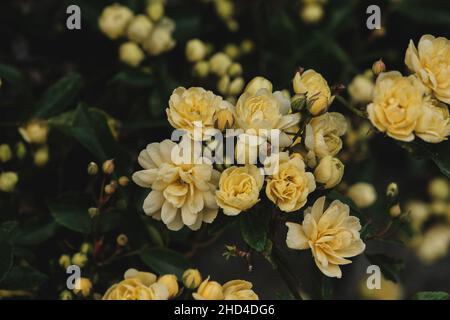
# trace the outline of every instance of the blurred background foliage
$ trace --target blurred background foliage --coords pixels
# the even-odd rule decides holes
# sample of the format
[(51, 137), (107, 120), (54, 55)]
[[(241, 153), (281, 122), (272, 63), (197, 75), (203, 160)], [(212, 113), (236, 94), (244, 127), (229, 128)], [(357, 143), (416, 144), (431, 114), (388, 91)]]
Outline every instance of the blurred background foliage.
[[(179, 275), (186, 266), (194, 266), (218, 279), (245, 278), (254, 281), (256, 291), (264, 298), (287, 298), (286, 289), (277, 277), (272, 277), (271, 266), (258, 257), (252, 262), (254, 271), (249, 273), (245, 262), (233, 258), (225, 263), (222, 254), (225, 243), (247, 248), (235, 224), (222, 215), (209, 230), (170, 232), (161, 224), (144, 216), (141, 206), (145, 191), (132, 185), (119, 189), (113, 200), (112, 212), (100, 220), (91, 219), (87, 213), (99, 183), (86, 174), (86, 165), (92, 161), (100, 163), (110, 158), (116, 159), (116, 176), (128, 176), (135, 170), (138, 152), (147, 144), (170, 137), (171, 129), (165, 115), (168, 98), (175, 86), (202, 86), (216, 91), (216, 80), (195, 78), (185, 56), (185, 43), (194, 37), (211, 43), (220, 51), (227, 43), (239, 43), (246, 38), (255, 42), (254, 52), (240, 60), (246, 82), (258, 74), (269, 78), (277, 89), (290, 89), (293, 76), (298, 67), (312, 68), (323, 74), (330, 84), (348, 84), (354, 76), (369, 68), (375, 60), (382, 58), (389, 69), (405, 71), (403, 59), (409, 40), (417, 41), (423, 33), (450, 38), (450, 3), (446, 1), (406, 0), (376, 1), (381, 8), (384, 33), (366, 29), (366, 6), (375, 2), (334, 0), (325, 3), (323, 19), (316, 24), (306, 24), (299, 18), (300, 0), (250, 0), (236, 1), (238, 32), (230, 32), (216, 14), (211, 4), (193, 0), (167, 1), (166, 14), (176, 22), (174, 49), (158, 57), (148, 58), (142, 68), (130, 68), (119, 62), (118, 44), (106, 38), (98, 29), (97, 20), (103, 8), (114, 1), (63, 0), (16, 0), (0, 2), (0, 79), (0, 143), (15, 144), (21, 140), (17, 127), (33, 118), (47, 119), (51, 128), (49, 139), (49, 163), (44, 167), (35, 168), (29, 156), (6, 164), (2, 169), (19, 172), (19, 184), (13, 193), (0, 193), (0, 290), (22, 290), (25, 297), (36, 291), (39, 298), (56, 298), (64, 288), (66, 273), (57, 263), (61, 254), (75, 254), (83, 241), (94, 245), (93, 261), (83, 271), (95, 280), (95, 291), (101, 293), (129, 267), (149, 268), (156, 272), (173, 272)], [(391, 139), (376, 134), (360, 162), (350, 158), (346, 164), (345, 181), (349, 184), (362, 181), (373, 183), (382, 196), (388, 183), (394, 181), (399, 185), (401, 200), (416, 198), (428, 201), (426, 190), (429, 179), (442, 174), (433, 162), (425, 159), (437, 156), (444, 171), (450, 167), (450, 149), (448, 141), (435, 150), (412, 150), (420, 156), (415, 158)], [(368, 252), (379, 263), (386, 262), (387, 274), (402, 283), (405, 298), (420, 290), (450, 291), (449, 256), (430, 267), (420, 264), (411, 252), (395, 244), (370, 242)], [(305, 283), (305, 289), (311, 297), (359, 298), (359, 282), (369, 262), (364, 256), (345, 269), (344, 280), (322, 280), (307, 253), (287, 254)], [(66, 7), (71, 4), (80, 5), (82, 15), (82, 30), (66, 30)], [(364, 214), (384, 220), (388, 215), (381, 196)], [(128, 245), (116, 258), (116, 236), (122, 233), (128, 236)], [(142, 11), (145, 0), (118, 1), (137, 12)], [(343, 106), (335, 102), (332, 109), (349, 114)], [(377, 255), (387, 251), (391, 258), (379, 260)], [(323, 282), (321, 292), (315, 292), (317, 281)], [(223, 235), (212, 244), (207, 242), (217, 234)], [(100, 256), (95, 256), (98, 245), (102, 248)]]

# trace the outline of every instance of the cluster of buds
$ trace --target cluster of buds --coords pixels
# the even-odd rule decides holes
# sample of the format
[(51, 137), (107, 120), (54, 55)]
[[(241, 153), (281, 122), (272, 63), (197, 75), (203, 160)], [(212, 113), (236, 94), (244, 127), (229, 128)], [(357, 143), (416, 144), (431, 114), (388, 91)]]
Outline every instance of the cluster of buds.
[[(43, 167), (48, 163), (49, 159), (49, 149), (47, 145), (47, 141), (49, 129), (48, 124), (42, 120), (35, 119), (31, 120), (21, 127), (18, 130), (23, 139), (28, 143), (33, 146), (33, 158), (34, 164), (38, 167)], [(16, 149), (16, 154), (19, 159), (21, 159), (25, 156), (26, 152), (26, 148), (23, 144), (19, 143)]]
[(216, 13), (220, 18), (225, 23), (229, 30), (234, 32), (238, 30), (239, 29), (239, 25), (235, 17), (235, 3), (231, 0), (213, 0), (214, 5)]

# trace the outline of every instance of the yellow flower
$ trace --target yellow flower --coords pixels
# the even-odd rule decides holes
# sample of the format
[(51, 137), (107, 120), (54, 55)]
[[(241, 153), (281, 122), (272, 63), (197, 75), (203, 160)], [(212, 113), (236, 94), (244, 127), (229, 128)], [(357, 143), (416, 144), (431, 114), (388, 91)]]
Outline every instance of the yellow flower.
[(88, 258), (86, 254), (79, 252), (77, 253), (75, 253), (72, 257), (72, 264), (76, 265), (82, 268), (82, 267), (86, 266), (87, 262), (88, 262)]
[(377, 197), (376, 191), (372, 184), (367, 183), (363, 182), (359, 182), (352, 185), (347, 191), (347, 196), (355, 203), (357, 207), (361, 208), (365, 208), (371, 205), (376, 201)]
[(255, 205), (259, 200), (259, 193), (263, 184), (263, 177), (259, 169), (254, 165), (248, 165), (241, 167), (231, 167), (222, 172), (219, 182), (219, 189), (216, 193), (217, 204), (223, 209), (224, 214), (232, 216), (249, 209)]
[(7, 192), (12, 192), (14, 189), (19, 179), (17, 173), (13, 172), (2, 172), (4, 173), (0, 173), (0, 191)]
[(128, 8), (117, 3), (106, 7), (105, 7), (98, 21), (100, 30), (111, 39), (116, 39), (124, 35), (128, 24), (133, 17), (132, 11)]
[(415, 138), (413, 132), (416, 126), (418, 119), (422, 112), (423, 98), (424, 91), (417, 80), (415, 76), (404, 77), (396, 71), (385, 73), (381, 73), (378, 77), (375, 85), (373, 102), (367, 106), (367, 110), (370, 120), (375, 127), (382, 132), (386, 132), (388, 136), (401, 141), (411, 141)]
[(279, 165), (274, 174), (268, 177), (266, 188), (266, 196), (283, 211), (286, 212), (292, 212), (298, 210), (306, 204), (308, 195), (315, 190), (316, 186), (313, 174), (309, 172), (305, 172), (305, 165), (300, 155), (298, 154), (292, 154), (290, 157), (287, 152), (283, 152), (278, 155), (278, 158)]
[(131, 42), (126, 42), (122, 44), (119, 48), (119, 57), (121, 61), (133, 67), (137, 67), (142, 61), (145, 57), (144, 53), (140, 47), (135, 43), (130, 41)]
[(103, 296), (102, 300), (168, 300), (169, 296), (169, 292), (167, 288), (164, 284), (155, 282), (157, 277), (153, 274), (145, 272), (140, 272), (134, 269), (128, 269), (124, 276), (124, 280), (110, 287)]
[(90, 294), (92, 287), (92, 283), (90, 279), (86, 278), (78, 278), (75, 282), (75, 287), (72, 291), (76, 294), (80, 294), (84, 297), (90, 296), (88, 295)]
[(279, 129), (279, 145), (282, 147), (288, 146), (292, 143), (292, 139), (283, 131), (297, 124), (300, 120), (300, 113), (290, 113), (290, 101), (281, 91), (271, 92), (272, 84), (267, 80), (261, 77), (257, 77), (248, 84), (244, 92), (238, 99), (236, 107), (236, 127), (242, 129), (248, 133), (254, 135), (261, 135), (260, 129), (270, 130), (275, 129)]
[(348, 86), (348, 92), (352, 100), (357, 103), (367, 103), (372, 101), (372, 97), (374, 88), (374, 84), (373, 80), (365, 75), (357, 75)]
[(176, 275), (170, 274), (160, 276), (157, 282), (165, 285), (168, 290), (169, 294), (169, 298), (173, 298), (174, 297), (178, 294), (179, 290), (179, 288)]
[(191, 62), (197, 62), (203, 60), (206, 55), (206, 47), (204, 43), (201, 40), (197, 39), (192, 39), (187, 42), (185, 52), (187, 60)]
[(172, 38), (172, 34), (175, 28), (175, 24), (171, 19), (167, 18), (163, 18), (156, 24), (148, 37), (143, 41), (143, 46), (147, 53), (152, 56), (157, 56), (165, 52), (170, 50), (174, 47), (176, 43), (174, 39)]
[(18, 129), (20, 134), (25, 141), (31, 144), (43, 144), (47, 141), (47, 137), (49, 129), (47, 123), (43, 121), (37, 120), (32, 120), (25, 125), (25, 126)]
[(310, 113), (315, 116), (324, 113), (332, 102), (335, 96), (331, 96), (331, 91), (326, 80), (322, 76), (322, 75), (311, 69), (303, 72), (304, 73), (297, 72), (293, 80), (293, 84), (294, 92), (299, 95), (304, 94), (306, 95), (308, 103), (308, 108)]
[(253, 286), (250, 282), (242, 280), (233, 280), (224, 284), (223, 286), (224, 300), (259, 300), (258, 295), (252, 290), (251, 290)]
[(140, 14), (133, 18), (130, 23), (127, 30), (127, 35), (130, 40), (138, 43), (142, 43), (149, 35), (153, 28), (153, 24), (149, 19), (147, 16)]
[(175, 158), (172, 161), (172, 154), (179, 150), (180, 146), (169, 140), (165, 140), (160, 143), (149, 144), (140, 154), (138, 159), (139, 163), (144, 169), (133, 174), (132, 178), (135, 183), (144, 188), (151, 188), (152, 190), (144, 201), (143, 206), (144, 212), (155, 219), (160, 220), (171, 230), (179, 230), (185, 225), (194, 230), (198, 230), (203, 222), (210, 223), (217, 217), (218, 209), (214, 196), (218, 180), (219, 172), (213, 169), (212, 165), (204, 163), (197, 164), (200, 160), (197, 155), (186, 161)]
[(330, 156), (326, 156), (321, 159), (317, 167), (315, 168), (314, 175), (316, 182), (324, 184), (325, 189), (333, 188), (341, 182), (344, 172), (344, 166), (342, 162), (337, 158)]
[(342, 114), (334, 112), (330, 112), (314, 118), (307, 124), (305, 131), (305, 145), (308, 152), (306, 156), (307, 162), (309, 166), (315, 167), (317, 164), (316, 158), (321, 159), (327, 155), (334, 156), (342, 149), (342, 141), (340, 137), (346, 133), (347, 129), (347, 122)]
[(212, 92), (199, 87), (193, 87), (186, 89), (182, 87), (178, 87), (173, 92), (169, 100), (169, 108), (166, 109), (169, 123), (175, 128), (184, 130), (189, 133), (191, 138), (197, 139), (199, 138), (203, 139), (206, 132), (202, 132), (202, 137), (194, 137), (194, 129), (200, 129), (204, 130), (214, 128), (215, 114), (218, 109), (228, 108), (228, 103), (222, 100), (220, 96), (216, 95)]
[(218, 52), (211, 57), (209, 61), (210, 65), (211, 71), (218, 76), (222, 76), (226, 74), (228, 70), (232, 63), (231, 59), (224, 53), (220, 52)]
[(193, 298), (196, 300), (222, 300), (224, 299), (224, 295), (222, 286), (217, 282), (213, 281), (209, 281), (209, 275), (208, 278), (203, 281), (200, 285), (197, 291), (198, 292), (193, 293)]
[(235, 110), (234, 106), (229, 103), (221, 103), (218, 108), (218, 109), (215, 114), (214, 119), (215, 117), (215, 125), (219, 130), (223, 131), (223, 130), (231, 128), (234, 124), (235, 120)]
[(287, 222), (288, 231), (286, 241), (288, 247), (297, 250), (311, 249), (313, 255), (317, 266), (325, 276), (341, 278), (342, 276), (340, 265), (350, 264), (352, 261), (344, 258), (353, 257), (363, 252), (366, 246), (360, 238), (360, 233), (361, 226), (358, 218), (349, 215), (349, 207), (338, 200), (333, 201), (324, 212), (325, 201), (325, 197), (318, 198), (313, 206), (305, 211), (305, 216), (302, 224)]
[(189, 289), (195, 289), (200, 285), (202, 281), (202, 277), (198, 269), (187, 269), (183, 274), (182, 278), (184, 286)]
[(450, 41), (443, 37), (435, 37), (431, 35), (423, 35), (418, 43), (418, 47), (417, 49), (411, 39), (405, 56), (405, 62), (408, 67), (423, 83), (427, 88), (431, 89), (435, 96), (440, 100), (446, 103), (450, 103)]
[(416, 125), (415, 130), (416, 135), (426, 142), (433, 143), (438, 143), (443, 141), (447, 139), (446, 137), (450, 135), (450, 120), (448, 108), (445, 104), (438, 101), (430, 97), (426, 97), (424, 104), (422, 108), (422, 113), (418, 120)]
[(67, 269), (68, 267), (71, 263), (71, 259), (69, 255), (65, 254), (63, 255), (61, 255), (58, 261), (58, 263), (62, 268)]

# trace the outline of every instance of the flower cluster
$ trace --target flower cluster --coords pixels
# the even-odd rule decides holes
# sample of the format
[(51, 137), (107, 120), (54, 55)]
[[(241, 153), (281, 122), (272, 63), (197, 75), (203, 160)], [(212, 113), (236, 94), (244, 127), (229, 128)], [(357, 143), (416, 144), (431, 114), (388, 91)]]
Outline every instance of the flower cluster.
[(108, 37), (113, 40), (126, 37), (127, 41), (121, 44), (119, 48), (119, 56), (121, 61), (133, 67), (139, 66), (145, 58), (145, 52), (151, 56), (156, 56), (170, 50), (175, 46), (175, 42), (172, 36), (175, 26), (174, 22), (169, 18), (164, 16), (164, 0), (149, 0), (146, 8), (146, 12), (136, 15), (127, 7), (116, 3), (112, 5), (105, 7), (98, 21), (100, 30)]
[(196, 300), (259, 300), (258, 296), (252, 289), (253, 285), (250, 282), (242, 280), (232, 280), (222, 285), (215, 281), (210, 281), (208, 276), (202, 283), (202, 278), (200, 272), (195, 269), (189, 269), (184, 272), (182, 278), (182, 282), (184, 286), (184, 290), (180, 287), (178, 279), (175, 275), (171, 274), (162, 275), (158, 277), (152, 273), (139, 271), (135, 269), (128, 269), (124, 275), (124, 280), (111, 286), (105, 293), (102, 298), (104, 300), (163, 300), (176, 299), (185, 290), (198, 290), (192, 293), (192, 297)]
[(376, 80), (372, 101), (367, 107), (369, 118), (373, 125), (382, 132), (395, 139), (408, 142), (413, 140), (417, 136), (428, 143), (440, 143), (450, 134), (450, 120), (448, 106), (450, 102), (450, 41), (442, 37), (436, 38), (430, 35), (424, 35), (420, 40), (417, 49), (411, 40), (405, 56), (405, 63), (413, 74), (407, 77), (403, 76), (397, 71), (381, 73)]

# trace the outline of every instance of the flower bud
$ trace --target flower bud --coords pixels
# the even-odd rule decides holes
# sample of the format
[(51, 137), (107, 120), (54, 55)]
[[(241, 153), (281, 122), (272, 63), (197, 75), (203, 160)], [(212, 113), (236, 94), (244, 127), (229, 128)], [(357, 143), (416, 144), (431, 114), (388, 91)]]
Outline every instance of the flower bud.
[(174, 297), (178, 294), (179, 288), (176, 275), (171, 274), (161, 276), (158, 280), (158, 283), (164, 284), (168, 290), (169, 292), (169, 298), (173, 298)]
[(0, 147), (0, 162), (2, 162), (4, 163), (9, 161), (12, 157), (12, 152), (10, 146), (7, 144), (1, 144)]
[(222, 94), (224, 95), (228, 95), (230, 82), (230, 78), (229, 76), (225, 74), (219, 80), (217, 86), (218, 91)]
[(126, 42), (122, 44), (119, 48), (119, 57), (122, 62), (128, 65), (133, 67), (137, 67), (142, 62), (145, 57), (145, 55), (142, 49), (134, 42), (129, 41), (131, 42)]
[(341, 182), (344, 172), (344, 166), (342, 162), (337, 158), (330, 156), (326, 156), (321, 159), (317, 167), (315, 168), (314, 175), (317, 182), (324, 184), (325, 189), (330, 189), (337, 185)]
[(397, 183), (393, 182), (391, 182), (388, 186), (386, 192), (387, 197), (392, 198), (396, 198), (398, 195), (398, 187)]
[(206, 55), (206, 47), (205, 45), (201, 40), (197, 39), (192, 39), (187, 42), (186, 46), (186, 50), (185, 52), (187, 60), (191, 62), (197, 62), (203, 60)]
[(397, 204), (392, 206), (389, 210), (389, 214), (392, 215), (390, 216), (395, 218), (399, 216), (400, 216), (401, 212), (402, 213), (400, 205), (397, 202)]
[(86, 242), (82, 243), (82, 244), (80, 248), (80, 252), (84, 254), (86, 254), (86, 255), (91, 253), (93, 248), (92, 249), (92, 245), (89, 243)]
[(307, 103), (306, 95), (304, 94), (296, 94), (292, 99), (291, 106), (291, 110), (292, 108), (293, 112), (299, 112), (303, 111), (306, 107)]
[(153, 24), (149, 19), (147, 16), (141, 14), (133, 18), (128, 27), (127, 31), (127, 35), (130, 40), (138, 43), (142, 43), (149, 35), (153, 28)]
[(116, 242), (118, 246), (122, 247), (127, 245), (128, 243), (128, 238), (125, 234), (121, 234), (116, 238)]
[(242, 65), (240, 63), (234, 62), (230, 67), (228, 71), (228, 73), (230, 77), (237, 77), (241, 76), (243, 71), (242, 69)]
[(235, 79), (230, 83), (228, 95), (236, 96), (241, 93), (245, 83), (244, 84), (244, 79), (240, 77), (239, 77)]
[(204, 61), (199, 61), (194, 65), (194, 69), (193, 70), (195, 75), (199, 77), (200, 78), (204, 78), (208, 76), (210, 70), (210, 66), (208, 62)]
[(221, 52), (214, 54), (209, 60), (211, 72), (219, 76), (222, 76), (226, 74), (228, 69), (232, 63), (232, 62), (229, 57), (225, 54)]
[(195, 289), (201, 284), (202, 280), (201, 273), (196, 269), (188, 269), (183, 273), (182, 280), (185, 287), (192, 290)]
[(162, 1), (151, 1), (149, 5), (147, 6), (146, 11), (147, 15), (149, 16), (151, 20), (155, 22), (161, 19), (164, 15), (164, 6)]
[(219, 109), (215, 114), (215, 120), (216, 126), (219, 130), (223, 131), (223, 130), (231, 128), (234, 124), (234, 113), (232, 109), (232, 106), (227, 103), (219, 107)]
[(302, 9), (300, 14), (303, 21), (307, 24), (313, 24), (319, 22), (322, 18), (324, 13), (323, 10), (322, 5), (321, 5), (317, 3), (307, 3)]
[(72, 264), (79, 266), (80, 268), (84, 267), (87, 263), (88, 262), (88, 258), (84, 253), (78, 252), (72, 256)]
[(91, 291), (92, 287), (92, 282), (87, 278), (77, 278), (75, 282), (75, 286), (73, 290), (74, 293), (78, 295), (79, 294), (80, 294), (84, 297), (88, 297)]
[(60, 293), (59, 298), (61, 300), (72, 300), (73, 298), (72, 293), (70, 291), (66, 290), (65, 290)]
[(18, 159), (23, 159), (26, 155), (27, 152), (25, 144), (21, 142), (18, 142), (16, 145), (16, 155)]
[(216, 11), (219, 16), (220, 17), (225, 20), (228, 20), (233, 16), (234, 12), (234, 4), (232, 1), (228, 0), (218, 0), (214, 2)]
[(252, 52), (254, 49), (254, 42), (252, 40), (248, 39), (244, 39), (241, 44), (241, 50), (244, 54), (248, 54)]
[(255, 95), (258, 90), (261, 89), (265, 89), (269, 91), (270, 92), (272, 92), (273, 88), (273, 86), (271, 82), (265, 78), (260, 76), (257, 76), (250, 81), (245, 88), (244, 92), (248, 93), (251, 95)]
[(126, 187), (129, 183), (129, 178), (125, 176), (121, 176), (118, 181), (118, 184), (122, 187)]
[(31, 144), (43, 144), (47, 141), (48, 131), (49, 130), (48, 126), (44, 121), (36, 120), (32, 120), (23, 127), (20, 127), (18, 130), (22, 137), (25, 141)]
[(447, 201), (441, 200), (436, 200), (431, 203), (430, 208), (431, 212), (435, 215), (442, 216), (442, 215), (446, 215), (447, 211), (447, 207), (448, 205)]
[(372, 71), (374, 74), (376, 76), (383, 72), (385, 72), (386, 68), (386, 67), (382, 59), (378, 59), (380, 60), (375, 61), (372, 66)]
[(113, 158), (109, 160), (105, 161), (102, 166), (102, 168), (103, 172), (107, 175), (111, 175), (114, 171), (115, 167)]
[(104, 191), (107, 195), (111, 195), (115, 193), (116, 189), (117, 188), (113, 186), (115, 185), (109, 184), (105, 186)]
[(374, 83), (372, 79), (363, 75), (357, 75), (348, 86), (348, 92), (351, 98), (354, 102), (363, 104), (372, 101), (373, 92), (374, 88)]
[(222, 300), (224, 299), (224, 295), (222, 286), (217, 282), (213, 281), (209, 281), (209, 275), (208, 278), (203, 281), (200, 285), (197, 291), (198, 292), (193, 293), (193, 298), (196, 300)]
[(238, 46), (234, 44), (227, 44), (224, 49), (224, 53), (228, 56), (233, 60), (235, 60), (240, 55), (240, 51)]
[(376, 201), (377, 195), (373, 185), (368, 183), (361, 182), (353, 185), (349, 188), (347, 192), (347, 196), (350, 197), (357, 207), (361, 208), (365, 208), (370, 206)]
[(301, 72), (297, 72), (293, 80), (293, 89), (296, 94), (305, 94), (307, 98), (307, 106), (309, 111), (313, 116), (317, 116), (321, 114), (326, 112), (329, 106), (332, 102), (334, 98), (331, 94), (331, 91), (326, 80), (322, 76), (322, 75), (311, 69)]
[(118, 38), (124, 35), (128, 24), (133, 16), (132, 11), (128, 8), (122, 5), (116, 3), (112, 5), (105, 7), (98, 21), (100, 30), (108, 37), (113, 40)]
[(63, 269), (67, 269), (68, 267), (71, 263), (71, 259), (69, 255), (65, 254), (63, 255), (61, 255), (58, 261), (58, 263)]
[(95, 207), (92, 207), (88, 209), (88, 213), (91, 218), (92, 218), (96, 217), (99, 213), (99, 209)]
[(4, 173), (0, 173), (0, 191), (7, 192), (12, 192), (14, 189), (18, 181), (18, 177), (17, 173), (13, 172), (2, 172)]
[(429, 183), (428, 188), (428, 192), (431, 197), (436, 199), (440, 199), (444, 200), (448, 198), (450, 193), (449, 184), (447, 179), (441, 178), (435, 178)]
[(93, 176), (97, 174), (98, 172), (98, 165), (94, 162), (90, 162), (87, 167), (87, 171), (88, 175)]

